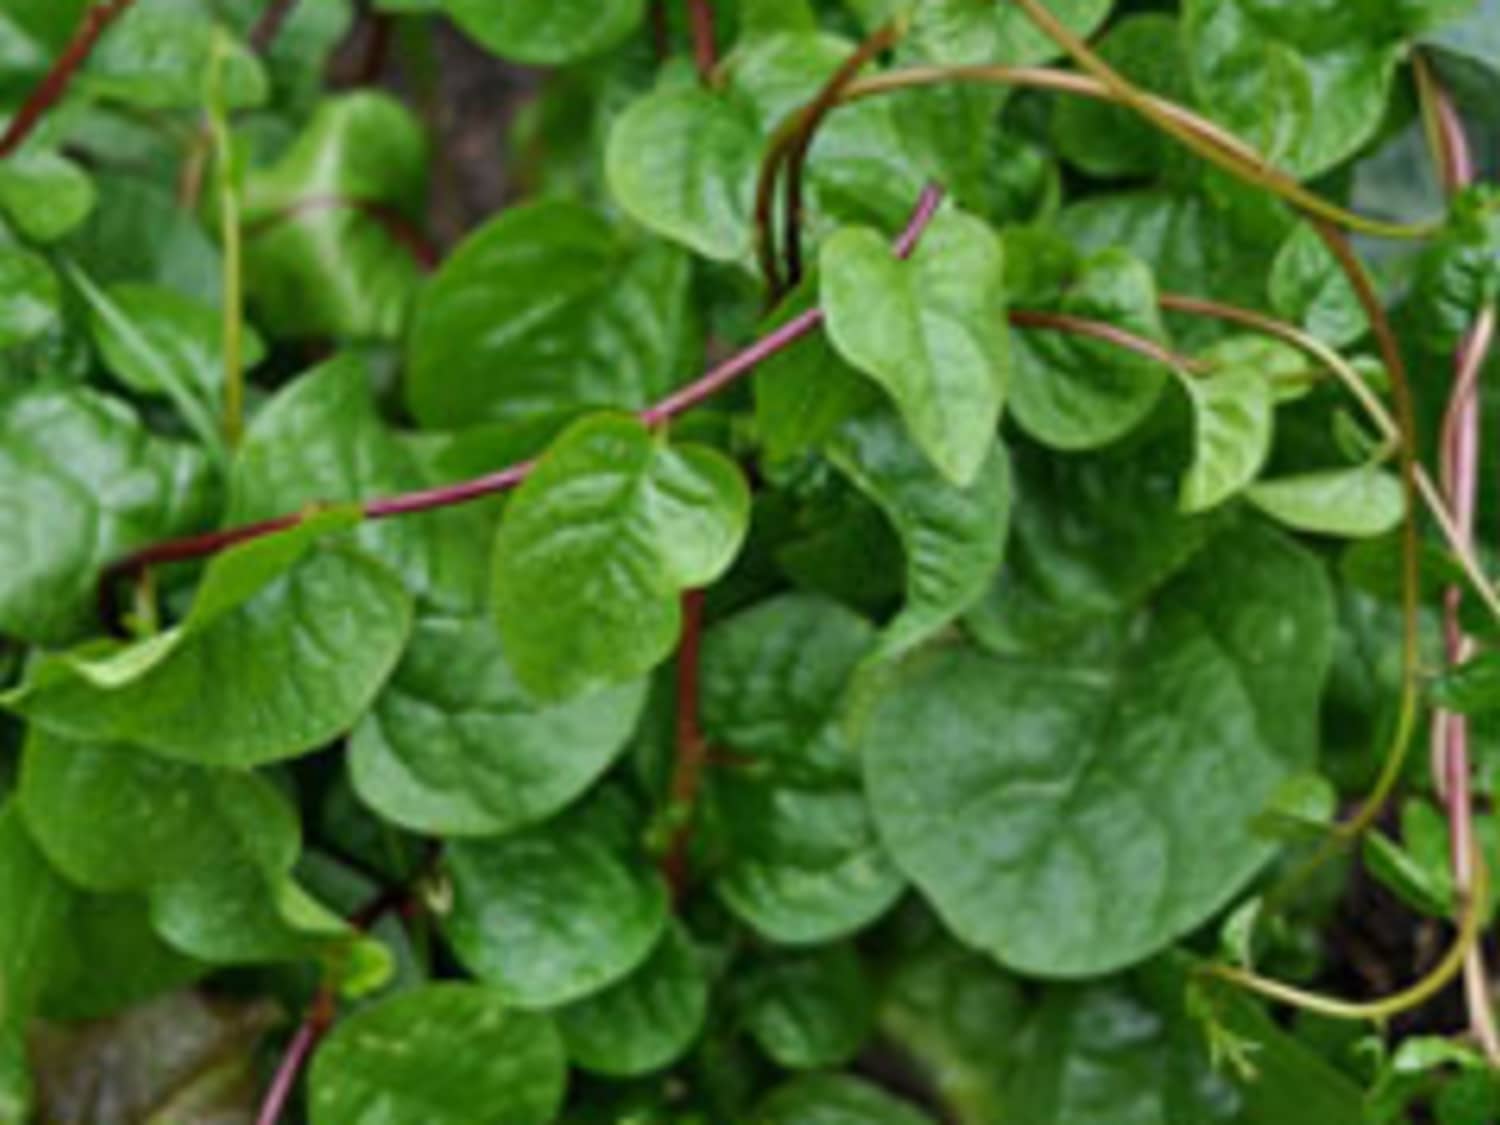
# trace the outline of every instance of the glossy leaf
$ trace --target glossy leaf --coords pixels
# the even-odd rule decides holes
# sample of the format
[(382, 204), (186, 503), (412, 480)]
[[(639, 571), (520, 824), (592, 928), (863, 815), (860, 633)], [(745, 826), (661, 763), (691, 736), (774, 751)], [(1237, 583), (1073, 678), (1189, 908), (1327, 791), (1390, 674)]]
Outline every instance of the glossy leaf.
[(712, 450), (692, 445), (670, 446), (651, 436), (637, 420), (600, 414), (571, 426), (554, 444), (508, 506), (496, 543), (493, 573), (493, 608), (507, 652), (520, 683), (539, 697), (561, 698), (637, 677), (665, 658), (674, 646), (679, 628), (681, 591), (709, 583), (728, 566), (738, 548), (748, 516), (749, 494), (736, 466)]
[(0, 349), (8, 348), (35, 339), (54, 325), (60, 317), (60, 288), (57, 278), (44, 258), (13, 245), (0, 245)]
[(779, 1087), (763, 1100), (750, 1116), (751, 1125), (843, 1125), (858, 1122), (862, 1125), (931, 1125), (932, 1119), (907, 1102), (901, 1101), (864, 1080), (841, 1074), (816, 1074), (795, 1079)]
[(1363, 336), (1368, 328), (1368, 319), (1346, 276), (1310, 225), (1299, 225), (1277, 254), (1268, 282), (1271, 302), (1277, 313), (1298, 323), (1333, 347), (1345, 346)]
[[(957, 63), (997, 63), (1014, 65), (1043, 62), (1062, 53), (1060, 48), (1040, 30), (1017, 5), (994, 6), (969, 0), (934, 0), (915, 6), (913, 33), (926, 51), (939, 61)], [(1105, 19), (1112, 0), (1049, 0), (1048, 10), (1079, 36), (1086, 36)]]
[(893, 855), (960, 938), (1029, 974), (1064, 977), (1098, 974), (1141, 959), (1208, 917), (1271, 856), (1272, 847), (1253, 834), (1250, 822), (1279, 783), (1313, 762), (1319, 695), (1332, 650), (1332, 608), (1324, 577), (1313, 558), (1268, 531), (1223, 534), (1164, 595), (1143, 624), (1105, 649), (1036, 663), (987, 657), (962, 649), (932, 655), (914, 665), (882, 698), (865, 739), (864, 764), (876, 820)]
[(500, 838), (455, 841), (446, 855), (454, 892), (453, 909), (446, 923), (446, 934), (461, 962), (509, 1003), (526, 1008), (552, 1007), (585, 998), (621, 981), (651, 955), (667, 924), (667, 890), (658, 875), (638, 854), (630, 854), (597, 825), (597, 809), (589, 808), (534, 829)]
[(0, 405), (0, 603), (0, 630), (26, 640), (57, 645), (77, 638), (95, 616), (97, 601), (96, 587), (103, 565), (135, 547), (201, 526), (210, 518), (215, 500), (207, 459), (192, 446), (151, 436), (122, 402), (83, 390), (41, 390), (20, 394)]
[(1219, 361), (1210, 374), (1200, 377), (1186, 376), (1182, 381), (1194, 413), (1194, 457), (1182, 484), (1182, 506), (1185, 512), (1201, 512), (1217, 506), (1247, 487), (1257, 477), (1270, 453), (1273, 433), (1274, 395), (1270, 374), (1257, 365), (1257, 353), (1222, 350), (1208, 355), (1209, 362)]
[(396, 662), (410, 627), (411, 606), (398, 581), (379, 564), (345, 545), (317, 545), (327, 520), (307, 523), (290, 532), (257, 540), (221, 555), (210, 564), (190, 615), (174, 629), (126, 647), (94, 647), (38, 662), (25, 683), (4, 698), (8, 705), (50, 730), (76, 739), (131, 742), (169, 757), (200, 764), (243, 767), (306, 753), (347, 730), (368, 706)]
[(194, 109), (203, 106), (205, 77), (213, 66), (219, 67), (221, 96), (228, 108), (243, 109), (263, 105), (269, 92), (264, 68), (247, 46), (234, 40), (217, 23), (210, 5), (169, 0), (145, 0), (128, 10), (89, 56), (78, 84), (91, 95), (146, 110)]
[(1010, 368), (1008, 337), (1004, 324), (1005, 288), (1000, 242), (986, 224), (971, 216), (949, 211), (933, 220), (909, 262), (894, 259), (884, 239), (872, 229), (843, 229), (825, 244), (821, 252), (822, 294), (829, 336), (842, 356), (885, 388), (924, 453), (954, 484), (972, 484), (991, 451)]
[(524, 1125), (549, 1125), (561, 1107), (567, 1077), (562, 1042), (551, 1020), (543, 1015), (513, 1011), (495, 990), (482, 986), (450, 982), (431, 984), (387, 999), (345, 1018), (319, 1048), (309, 1073), (311, 1122), (322, 1125), (377, 1119), (389, 1125), (458, 1125), (473, 1121), (477, 1106), (492, 1120)]
[(600, 776), (624, 747), (645, 700), (644, 683), (628, 683), (551, 706), (538, 704), (518, 685), (492, 621), (431, 616), (421, 619), (394, 675), (352, 736), (348, 753), (351, 776), (360, 798), (390, 820), (417, 831), (451, 836), (504, 834), (547, 818), (577, 797)]
[(706, 796), (725, 841), (726, 858), (714, 881), (715, 891), (731, 910), (765, 937), (789, 944), (811, 944), (854, 932), (887, 910), (904, 885), (879, 843), (857, 777), (857, 764), (843, 725), (842, 704), (848, 680), (875, 643), (872, 629), (858, 617), (826, 599), (789, 595), (765, 603), (718, 626), (706, 635), (703, 650), (702, 719), (711, 744), (754, 761), (756, 769), (713, 771)]
[(52, 242), (68, 234), (87, 218), (96, 201), (94, 183), (78, 164), (54, 151), (40, 150), (22, 150), (0, 164), (0, 210), (29, 238), (39, 242)]
[(833, 946), (822, 949), (796, 953), (748, 968), (740, 980), (744, 1024), (760, 1046), (778, 1065), (792, 1069), (811, 1069), (841, 1065), (853, 1058), (868, 1035), (874, 1018), (870, 984), (857, 954), (848, 946)]
[(602, 217), (576, 204), (553, 200), (510, 210), (465, 240), (426, 287), (418, 304), (409, 341), (406, 398), (417, 420), (430, 427), (466, 425), (485, 419), (516, 421), (562, 409), (608, 406), (639, 409), (660, 398), (689, 373), (696, 357), (690, 343), (694, 323), (687, 302), (690, 273), (686, 256), (656, 242), (633, 247)]

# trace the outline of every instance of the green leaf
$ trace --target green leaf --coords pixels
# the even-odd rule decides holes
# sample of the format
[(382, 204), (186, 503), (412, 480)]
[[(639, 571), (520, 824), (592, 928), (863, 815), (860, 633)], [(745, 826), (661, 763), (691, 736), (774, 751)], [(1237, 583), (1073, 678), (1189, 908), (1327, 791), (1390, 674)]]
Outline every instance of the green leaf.
[(606, 156), (606, 174), (612, 194), (627, 213), (650, 229), (684, 245), (699, 255), (717, 261), (737, 261), (749, 253), (753, 187), (759, 160), (761, 133), (754, 118), (710, 90), (694, 87), (662, 89), (634, 102), (617, 120), (610, 134)]
[(663, 881), (634, 849), (622, 848), (601, 824), (598, 807), (589, 806), (535, 829), (499, 838), (457, 841), (448, 848), (447, 863), (453, 881), (454, 907), (446, 922), (446, 934), (462, 964), (511, 1003), (524, 1008), (554, 1007), (595, 994), (626, 977), (649, 957), (668, 921), (668, 895)]
[(307, 956), (330, 941), (347, 938), (350, 930), (342, 920), (308, 900), (289, 877), (300, 850), (300, 832), (294, 810), (270, 782), (250, 773), (216, 770), (169, 761), (124, 744), (74, 742), (34, 727), (26, 745), (20, 792), (21, 810), (39, 846), (58, 869), (82, 887), (105, 892), (144, 891), (149, 895), (153, 925), (176, 948), (204, 960), (228, 963)]
[(355, 1121), (379, 1121), (387, 1125), (470, 1125), (479, 1106), (487, 1120), (525, 1125), (549, 1125), (562, 1107), (567, 1071), (561, 1040), (551, 1019), (543, 1015), (513, 1011), (494, 989), (463, 983), (436, 983), (397, 995), (343, 1019), (319, 1048), (309, 1074), (309, 1108), (312, 1125), (340, 1125)]
[(86, 219), (97, 201), (93, 181), (78, 164), (54, 151), (23, 148), (0, 163), (0, 209), (27, 238), (39, 242), (53, 242), (67, 235)]
[(975, 480), (968, 487), (956, 487), (930, 466), (893, 416), (884, 412), (856, 420), (844, 426), (830, 454), (835, 464), (883, 510), (900, 535), (906, 557), (907, 602), (902, 612), (886, 626), (880, 649), (883, 655), (895, 655), (927, 640), (981, 599), (1004, 554), (1010, 524), (1011, 484), (1008, 455), (998, 439)]
[(815, 1074), (797, 1078), (777, 1088), (756, 1107), (750, 1118), (750, 1125), (897, 1125), (932, 1125), (932, 1119), (908, 1103), (897, 1099), (862, 1079), (840, 1074)]
[[(1095, 178), (1160, 177), (1188, 183), (1201, 177), (1202, 163), (1130, 108), (1081, 96), (1060, 98), (1052, 116), (1052, 135), (1062, 158)], [(1188, 69), (1178, 20), (1169, 14), (1152, 12), (1127, 16), (1112, 25), (1094, 48), (1115, 69), (1138, 86), (1164, 98), (1185, 105), (1193, 104)]]
[(909, 261), (895, 259), (881, 234), (867, 228), (844, 229), (824, 244), (821, 254), (822, 294), (829, 336), (842, 356), (885, 388), (925, 454), (951, 481), (961, 486), (973, 483), (992, 450), (1010, 366), (1002, 249), (998, 239), (984, 221), (951, 210), (934, 218)]
[(5, 512), (0, 538), (0, 631), (34, 643), (61, 644), (78, 637), (96, 613), (96, 585), (104, 564), (134, 548), (202, 526), (212, 515), (216, 495), (205, 458), (192, 446), (151, 436), (123, 403), (82, 389), (23, 392), (0, 405), (0, 511)]
[(1184, 0), (1184, 26), (1194, 87), (1214, 116), (1268, 159), (1299, 178), (1314, 177), (1349, 157), (1370, 139), (1381, 122), (1400, 49), (1398, 33), (1365, 6), (1322, 0)]
[(349, 747), (351, 779), (362, 800), (385, 817), (415, 831), (451, 836), (503, 834), (547, 818), (577, 797), (599, 777), (625, 746), (645, 701), (645, 683), (628, 683), (555, 705), (540, 705), (520, 688), (491, 621), (483, 619), (431, 616), (421, 619), (393, 677), (354, 732)]
[[(161, 286), (144, 284), (112, 285), (102, 301), (92, 302), (91, 330), (105, 364), (131, 390), (148, 395), (172, 394), (174, 388), (186, 389), (214, 408), (220, 400), (224, 365), (222, 354), (222, 316), (219, 310)], [(264, 360), (266, 347), (258, 333), (247, 325), (240, 355), (246, 371)]]
[[(993, 63), (1013, 65), (1044, 62), (1063, 53), (1014, 3), (991, 4), (981, 0), (931, 0), (916, 5), (912, 33), (924, 50), (941, 63)], [(1111, 6), (1111, 0), (1048, 0), (1048, 10), (1078, 36), (1086, 36), (1103, 22)]]
[(1319, 698), (1332, 650), (1333, 609), (1323, 572), (1312, 558), (1266, 529), (1249, 529), (1220, 536), (1139, 620), (1101, 653), (1087, 647), (1041, 660), (991, 658), (963, 649), (933, 654), (917, 662), (885, 692), (870, 722), (863, 757), (872, 806), (885, 843), (958, 937), (1018, 970), (1045, 976), (1088, 976), (1133, 963), (1203, 922), (1265, 863), (1273, 847), (1253, 834), (1251, 821), (1283, 779), (1313, 765)]
[(366, 91), (325, 99), (307, 127), (272, 166), (250, 172), (244, 186), (245, 269), (247, 289), (260, 324), (277, 335), (395, 338), (401, 333), (421, 274), (410, 243), (424, 204), (426, 145), (419, 123), (398, 101), (384, 94)]
[(1405, 508), (1401, 484), (1393, 475), (1371, 464), (1353, 468), (1316, 471), (1294, 476), (1261, 481), (1248, 489), (1246, 495), (1256, 506), (1281, 523), (1300, 531), (1350, 538), (1373, 538), (1389, 532), (1401, 522)]
[[(417, 489), (432, 483), (414, 451), (387, 428), (377, 412), (365, 363), (348, 353), (298, 376), (257, 412), (238, 450), (231, 477), (229, 522), (236, 523), (268, 519), (318, 503), (357, 501)], [(366, 522), (357, 531), (358, 543), (401, 574), (408, 587), (427, 603), (457, 611), (471, 611), (482, 606), (489, 562), (485, 543), (494, 525), (493, 505), (478, 504), (406, 514), (398, 519)]]
[[(1063, 211), (1057, 222), (1058, 230), (1085, 251), (1119, 247), (1150, 266), (1160, 291), (1194, 294), (1212, 293), (1217, 300), (1252, 308), (1265, 305), (1265, 279), (1274, 251), (1260, 232), (1242, 230), (1231, 214), (1202, 193), (1163, 189), (1099, 196), (1074, 203)], [(1172, 331), (1178, 343), (1193, 347), (1222, 335), (1221, 329), (1199, 318), (1173, 320)]]
[(1192, 405), (1194, 417), (1194, 458), (1182, 483), (1181, 502), (1184, 512), (1197, 513), (1216, 507), (1246, 488), (1260, 472), (1271, 452), (1274, 406), (1272, 383), (1267, 373), (1256, 366), (1253, 352), (1245, 359), (1233, 350), (1210, 353), (1206, 358), (1214, 363), (1216, 355), (1224, 358), (1208, 376), (1185, 375), (1181, 382)]
[(751, 760), (748, 768), (711, 771), (706, 781), (705, 801), (714, 831), (722, 838), (724, 857), (714, 879), (715, 892), (735, 914), (768, 939), (787, 944), (812, 944), (856, 932), (884, 912), (898, 897), (904, 883), (879, 844), (859, 782), (857, 760), (844, 727), (842, 705), (848, 680), (873, 647), (873, 631), (862, 619), (830, 600), (803, 595), (786, 595), (758, 605), (709, 630), (703, 642), (701, 704), (703, 726), (710, 743)]
[[(752, 251), (751, 217), (757, 171), (766, 143), (788, 116), (815, 97), (855, 45), (826, 33), (784, 32), (745, 40), (722, 64), (723, 88), (713, 93), (668, 72), (656, 90), (629, 106), (612, 128), (606, 153), (606, 173), (611, 192), (624, 210), (643, 225), (714, 260), (748, 262)], [(934, 178), (948, 183), (973, 161), (972, 135), (961, 129), (945, 135), (940, 129), (910, 127), (896, 103), (876, 99), (843, 107), (821, 126), (804, 187), (806, 220), (813, 239), (827, 232), (835, 219), (894, 227), (903, 220), (925, 183)]]
[(1361, 338), (1368, 329), (1368, 318), (1346, 275), (1310, 224), (1299, 225), (1277, 253), (1269, 279), (1269, 294), (1272, 307), (1281, 316), (1294, 321), (1334, 348), (1345, 346)]
[(59, 322), (61, 293), (57, 278), (45, 259), (16, 245), (0, 245), (0, 349), (10, 348), (37, 338)]
[(872, 988), (857, 953), (849, 945), (837, 945), (778, 957), (746, 968), (736, 982), (741, 994), (742, 1019), (752, 1037), (777, 1065), (791, 1069), (814, 1069), (845, 1064), (857, 1054), (874, 1025)]
[[(1140, 425), (1155, 408), (1168, 376), (1163, 364), (1107, 342), (1045, 326), (1014, 332), (1015, 372), (1009, 401), (1017, 422), (1038, 441), (1061, 450), (1088, 449), (1110, 444)], [(1061, 314), (1109, 324), (1143, 339), (1165, 342), (1151, 269), (1125, 251), (1111, 248), (1086, 257), (1077, 253), (1066, 242), (1040, 230), (1023, 228), (1006, 235), (1007, 282), (1012, 303), (1033, 312)]]
[[(205, 77), (213, 66), (221, 67), (220, 94), (227, 109), (245, 109), (263, 105), (269, 93), (266, 75), (258, 59), (246, 45), (233, 40), (215, 20), (209, 5), (171, 0), (145, 0), (128, 10), (91, 51), (78, 79), (78, 87), (92, 96), (147, 110), (194, 109), (204, 104)], [(218, 52), (224, 52), (217, 64), (213, 61)]]
[(317, 539), (331, 524), (348, 526), (349, 516), (337, 512), (223, 553), (210, 563), (188, 618), (171, 630), (123, 648), (97, 646), (35, 663), (25, 683), (4, 697), (4, 703), (54, 732), (76, 739), (131, 742), (166, 756), (200, 764), (244, 767), (307, 753), (349, 729), (371, 702), (395, 664), (410, 629), (411, 604), (400, 584), (381, 564), (345, 545), (318, 546)]
[(632, 418), (599, 414), (576, 423), (559, 437), (509, 504), (496, 543), (493, 573), (493, 608), (511, 664), (521, 684), (539, 697), (560, 698), (635, 678), (669, 655), (680, 631), (680, 592), (710, 583), (729, 565), (738, 549), (748, 519), (749, 495), (736, 466), (709, 448), (691, 445), (669, 446)]
[(629, 1077), (661, 1070), (683, 1055), (702, 1031), (708, 1010), (708, 982), (699, 952), (685, 929), (675, 922), (669, 925), (650, 957), (631, 974), (609, 988), (557, 1010), (556, 1016), (570, 1059), (580, 1067), (594, 1073), (614, 1077)]
[(629, 35), (642, 20), (644, 0), (508, 0), (503, 5), (484, 0), (440, 0), (446, 11), (463, 30), (497, 55), (519, 62), (538, 64), (559, 64), (597, 54)]
[(1142, 447), (1117, 447), (1090, 456), (1048, 457), (1023, 444), (1015, 447), (1017, 501), (1005, 567), (965, 622), (987, 648), (1002, 654), (1048, 647), (1105, 617), (1127, 612), (1194, 558), (1216, 526), (1216, 517), (1183, 515), (1179, 503), (1181, 465), (1188, 459), (1184, 442), (1171, 432), (1153, 435)]
[(1450, 221), (1440, 235), (1422, 248), (1413, 274), (1410, 321), (1423, 345), (1435, 353), (1451, 352), (1467, 335), (1482, 311), (1500, 299), (1500, 192), (1486, 186), (1469, 190), (1452, 200)]
[(607, 220), (574, 202), (545, 201), (505, 211), (462, 243), (423, 290), (413, 320), (405, 382), (406, 400), (419, 423), (434, 428), (468, 425), (481, 420), (518, 421), (557, 410), (609, 406), (638, 409), (662, 397), (689, 373), (696, 358), (689, 298), (690, 268), (686, 255), (655, 241), (631, 246)]

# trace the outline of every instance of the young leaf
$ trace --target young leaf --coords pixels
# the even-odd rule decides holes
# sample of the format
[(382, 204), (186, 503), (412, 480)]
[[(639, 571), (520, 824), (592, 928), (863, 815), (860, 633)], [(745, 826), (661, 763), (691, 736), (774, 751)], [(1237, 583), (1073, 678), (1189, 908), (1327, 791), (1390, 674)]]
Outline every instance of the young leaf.
[(1311, 225), (1304, 223), (1298, 225), (1276, 255), (1268, 282), (1270, 302), (1277, 313), (1302, 325), (1306, 330), (1336, 348), (1355, 342), (1368, 331), (1368, 318), (1345, 274)]
[(712, 745), (750, 758), (756, 768), (715, 770), (709, 775), (705, 797), (726, 855), (713, 884), (717, 894), (735, 914), (769, 940), (798, 945), (828, 941), (860, 929), (892, 906), (904, 883), (877, 841), (840, 711), (846, 683), (873, 646), (873, 630), (855, 614), (826, 599), (789, 594), (761, 604), (715, 627), (704, 637), (701, 704), (704, 729)]
[(417, 121), (400, 103), (386, 95), (365, 91), (325, 100), (302, 133), (272, 166), (250, 173), (244, 187), (245, 266), (247, 290), (264, 328), (282, 335), (394, 338), (401, 333), (421, 271), (411, 245), (410, 225), (421, 212), (425, 193), (426, 143)]
[(1038, 661), (994, 659), (961, 649), (931, 655), (911, 667), (880, 700), (865, 740), (864, 765), (875, 817), (894, 857), (963, 940), (1022, 972), (1061, 978), (1097, 974), (1137, 961), (1201, 923), (1270, 857), (1272, 846), (1253, 835), (1251, 821), (1281, 780), (1313, 764), (1319, 695), (1331, 654), (1333, 611), (1324, 575), (1314, 559), (1268, 530), (1248, 529), (1219, 536), (1113, 651)]
[(1008, 454), (998, 440), (973, 483), (961, 489), (942, 477), (916, 449), (893, 414), (881, 412), (845, 424), (830, 454), (835, 464), (883, 510), (901, 537), (906, 557), (907, 602), (901, 613), (886, 627), (880, 649), (884, 655), (895, 655), (923, 642), (974, 605), (982, 597), (1003, 556), (1010, 524), (1011, 484)]
[(333, 1125), (377, 1119), (387, 1125), (470, 1125), (479, 1106), (487, 1119), (522, 1125), (550, 1125), (561, 1108), (567, 1077), (562, 1042), (550, 1017), (512, 1010), (495, 990), (467, 983), (432, 983), (375, 1004), (342, 1020), (316, 1053), (309, 1076), (309, 1108), (312, 1125)]
[(246, 109), (263, 105), (269, 92), (265, 71), (251, 49), (229, 36), (216, 20), (211, 6), (194, 0), (188, 3), (147, 2), (133, 5), (91, 52), (77, 82), (80, 88), (91, 95), (148, 111), (199, 108), (203, 103), (203, 77), (215, 66), (220, 67), (220, 85), (225, 106), (232, 109)]
[(344, 545), (317, 546), (316, 539), (330, 524), (348, 521), (337, 512), (279, 535), (256, 540), (220, 555), (208, 567), (190, 615), (173, 629), (124, 648), (94, 648), (38, 661), (25, 682), (4, 697), (4, 703), (50, 730), (76, 739), (131, 742), (169, 757), (200, 764), (244, 767), (303, 754), (346, 731), (366, 709), (395, 664), (410, 629), (411, 602), (398, 581), (376, 561)]
[(599, 414), (576, 423), (559, 437), (508, 506), (496, 543), (493, 572), (493, 608), (510, 661), (521, 684), (539, 697), (557, 699), (635, 678), (666, 658), (677, 640), (681, 591), (710, 583), (731, 563), (747, 525), (750, 496), (735, 465), (708, 448), (690, 445), (669, 446), (632, 418)]
[(1350, 538), (1372, 538), (1388, 532), (1400, 523), (1406, 507), (1400, 483), (1392, 474), (1372, 465), (1364, 465), (1353, 468), (1317, 471), (1295, 476), (1262, 481), (1249, 488), (1246, 495), (1259, 508), (1283, 524), (1300, 531)]
[(608, 406), (638, 409), (665, 395), (685, 374), (695, 355), (689, 343), (693, 325), (688, 303), (690, 272), (687, 256), (658, 242), (631, 247), (605, 219), (574, 202), (545, 201), (509, 210), (469, 237), (448, 259), (420, 296), (409, 339), (405, 392), (411, 411), (423, 425), (435, 428), (469, 425), (482, 420), (519, 421), (558, 410)]
[(355, 789), (364, 801), (388, 819), (416, 831), (449, 836), (503, 834), (545, 819), (576, 798), (602, 774), (626, 744), (646, 698), (644, 682), (626, 683), (559, 704), (539, 705), (518, 684), (490, 620), (429, 616), (421, 619), (394, 675), (351, 737), (348, 766)]
[(871, 228), (845, 228), (824, 244), (821, 254), (822, 296), (829, 336), (843, 357), (885, 388), (927, 457), (957, 486), (972, 484), (992, 450), (1010, 366), (1001, 242), (984, 221), (951, 210), (936, 217), (908, 262), (893, 258), (885, 239)]
[(643, 0), (509, 0), (499, 5), (487, 0), (439, 0), (448, 14), (462, 29), (496, 54), (518, 62), (548, 65), (569, 62), (601, 52), (627, 36), (640, 23), (644, 9)]
[(601, 821), (600, 809), (592, 805), (538, 828), (500, 838), (455, 841), (446, 854), (454, 892), (453, 909), (446, 922), (446, 934), (462, 964), (509, 1002), (524, 1009), (553, 1007), (593, 995), (625, 978), (649, 957), (667, 924), (668, 904), (665, 883), (634, 849), (623, 848)]
[(1254, 481), (1271, 452), (1274, 406), (1271, 374), (1257, 366), (1254, 353), (1242, 358), (1221, 350), (1225, 362), (1203, 377), (1184, 375), (1181, 381), (1194, 410), (1194, 458), (1182, 483), (1181, 502), (1184, 512), (1197, 513), (1219, 506)]
[[(1017, 5), (977, 3), (972, 0), (930, 0), (915, 5), (912, 34), (925, 51), (941, 63), (995, 63), (1015, 65), (1044, 62), (1063, 52)], [(1112, 0), (1048, 0), (1047, 9), (1076, 34), (1086, 37), (1107, 17)], [(872, 0), (855, 0), (868, 5)]]
[(675, 922), (670, 923), (650, 957), (626, 978), (600, 992), (556, 1010), (556, 1018), (571, 1061), (587, 1071), (613, 1077), (632, 1077), (663, 1069), (685, 1053), (702, 1031), (709, 1007), (709, 986), (701, 956), (685, 928)]
[(96, 589), (102, 567), (120, 554), (149, 542), (203, 526), (212, 516), (217, 498), (206, 458), (194, 447), (150, 435), (123, 403), (81, 388), (29, 391), (0, 404), (0, 521), (0, 631), (35, 643), (62, 644), (79, 637), (96, 612)]

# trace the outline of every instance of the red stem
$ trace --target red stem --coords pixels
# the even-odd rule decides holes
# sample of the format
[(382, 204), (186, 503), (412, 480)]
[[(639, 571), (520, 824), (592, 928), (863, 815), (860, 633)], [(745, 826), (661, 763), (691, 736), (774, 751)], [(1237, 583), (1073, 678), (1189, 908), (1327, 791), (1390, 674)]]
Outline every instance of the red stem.
[(282, 1058), (270, 1087), (256, 1117), (256, 1125), (277, 1125), (295, 1088), (300, 1075), (317, 1045), (334, 1023), (334, 1000), (332, 992), (327, 986), (321, 986)]
[[(754, 369), (756, 365), (815, 329), (822, 320), (821, 310), (813, 309), (793, 319), (661, 402), (638, 415), (645, 424), (655, 427), (698, 405)], [(111, 606), (113, 584), (119, 578), (133, 576), (156, 564), (208, 557), (237, 544), (292, 527), (303, 518), (299, 511), (263, 521), (156, 544), (111, 563), (101, 576), (100, 606)], [(528, 460), (472, 480), (367, 501), (361, 506), (366, 519), (380, 519), (446, 507), (511, 490), (523, 482), (536, 464)], [(908, 255), (931, 220), (944, 195), (941, 188), (930, 184), (922, 193), (907, 226), (892, 248), (899, 257)]]
[(700, 676), (704, 597), (703, 591), (695, 590), (685, 593), (682, 600), (683, 624), (677, 659), (676, 756), (670, 787), (670, 808), (677, 819), (668, 848), (662, 860), (661, 867), (676, 901), (680, 902), (688, 889), (688, 855), (694, 812), (709, 751), (700, 724)]
[(297, 0), (270, 0), (250, 34), (250, 44), (257, 53), (264, 54), (269, 51)]
[(108, 0), (91, 8), (85, 15), (74, 35), (43, 79), (22, 105), (0, 138), (0, 159), (12, 154), (32, 132), (49, 109), (62, 99), (76, 74), (87, 60), (105, 30), (134, 4), (135, 0)]
[(687, 0), (687, 8), (691, 31), (695, 63), (701, 79), (706, 83), (710, 81), (717, 64), (717, 56), (714, 13), (711, 0)]

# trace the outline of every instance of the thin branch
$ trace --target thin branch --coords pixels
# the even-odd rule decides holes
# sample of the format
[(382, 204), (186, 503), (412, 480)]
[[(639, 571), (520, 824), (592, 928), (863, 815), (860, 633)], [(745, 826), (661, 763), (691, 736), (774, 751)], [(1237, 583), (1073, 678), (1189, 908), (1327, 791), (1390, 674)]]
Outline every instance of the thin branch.
[[(702, 377), (638, 415), (647, 426), (658, 426), (696, 406), (752, 371), (756, 365), (814, 330), (822, 321), (822, 311), (813, 308), (706, 372)], [(300, 511), (254, 523), (155, 544), (110, 564), (100, 579), (100, 606), (106, 611), (113, 603), (113, 583), (156, 565), (209, 557), (232, 546), (296, 526), (304, 517)], [(528, 477), (536, 462), (528, 460), (472, 480), (366, 501), (362, 506), (364, 517), (372, 520), (443, 508), (514, 489)], [(926, 229), (943, 198), (942, 188), (930, 184), (922, 193), (906, 227), (892, 247), (897, 256), (908, 256)]]
[(687, 9), (693, 44), (694, 59), (700, 77), (704, 83), (710, 82), (717, 65), (715, 19), (711, 0), (687, 0)]
[(316, 1047), (334, 1022), (335, 1002), (332, 989), (326, 985), (321, 985), (281, 1059), (274, 1077), (255, 1119), (256, 1125), (278, 1125), (302, 1072)]
[(676, 899), (679, 903), (687, 893), (689, 876), (688, 855), (697, 800), (708, 755), (707, 745), (700, 723), (700, 677), (704, 598), (702, 589), (686, 592), (682, 599), (682, 629), (677, 658), (677, 682), (675, 759), (669, 794), (669, 815), (674, 818), (670, 841), (660, 866)]
[(257, 54), (265, 54), (270, 50), (295, 5), (298, 0), (268, 0), (267, 6), (250, 33), (250, 45)]
[(108, 0), (91, 8), (84, 16), (74, 36), (55, 61), (47, 74), (23, 104), (0, 137), (0, 160), (11, 155), (35, 129), (45, 114), (62, 99), (76, 74), (87, 60), (105, 30), (134, 4), (136, 0)]
[(402, 246), (423, 271), (433, 270), (441, 260), (441, 253), (428, 236), (403, 213), (386, 203), (349, 196), (330, 194), (316, 194), (302, 197), (270, 214), (258, 219), (247, 227), (246, 234), (252, 238), (267, 234), (282, 224), (294, 222), (305, 216), (344, 209), (357, 211), (378, 223), (391, 238)]
[(1014, 327), (1053, 331), (1092, 338), (1119, 348), (1130, 351), (1168, 367), (1194, 374), (1205, 374), (1213, 369), (1211, 363), (1176, 353), (1153, 340), (1137, 335), (1108, 322), (1059, 313), (1012, 309), (1008, 314), (1009, 321)]

